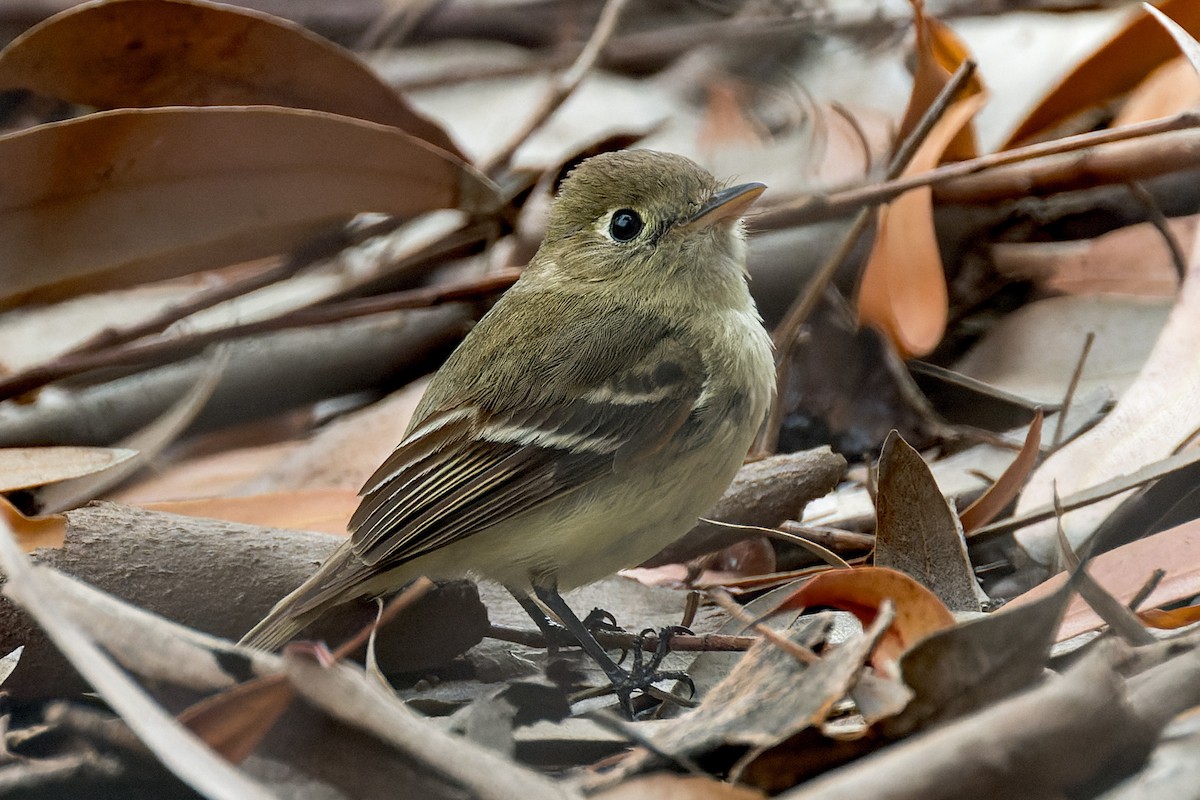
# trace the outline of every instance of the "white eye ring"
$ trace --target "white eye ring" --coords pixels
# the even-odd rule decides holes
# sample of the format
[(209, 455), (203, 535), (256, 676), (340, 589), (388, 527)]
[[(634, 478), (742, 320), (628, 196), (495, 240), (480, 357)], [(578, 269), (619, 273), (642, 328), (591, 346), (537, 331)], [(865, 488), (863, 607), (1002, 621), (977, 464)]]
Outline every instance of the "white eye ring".
[(629, 242), (637, 238), (645, 228), (645, 223), (640, 213), (631, 208), (623, 207), (612, 211), (600, 221), (600, 226), (604, 234), (615, 243), (621, 244)]

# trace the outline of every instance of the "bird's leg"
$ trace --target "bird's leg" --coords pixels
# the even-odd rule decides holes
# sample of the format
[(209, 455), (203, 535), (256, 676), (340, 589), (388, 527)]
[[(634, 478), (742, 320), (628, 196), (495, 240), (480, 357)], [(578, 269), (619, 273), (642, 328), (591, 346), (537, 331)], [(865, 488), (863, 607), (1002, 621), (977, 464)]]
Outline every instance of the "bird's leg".
[(574, 613), (563, 599), (554, 584), (533, 585), (534, 590), (538, 597), (561, 621), (563, 625), (576, 639), (581, 647), (600, 667), (609, 679), (622, 708), (630, 719), (634, 718), (632, 698), (634, 692), (643, 691), (656, 682), (664, 680), (684, 680), (691, 683), (683, 673), (669, 672), (657, 672), (657, 667), (669, 648), (670, 630), (664, 631), (659, 637), (659, 645), (648, 665), (642, 665), (641, 648), (635, 648), (635, 657), (632, 670), (622, 669), (597, 641), (590, 630)]
[(534, 600), (524, 593), (509, 588), (510, 592), (534, 622), (546, 641), (548, 655), (555, 656), (560, 646), (569, 646), (577, 644), (576, 639), (563, 627), (552, 622)]

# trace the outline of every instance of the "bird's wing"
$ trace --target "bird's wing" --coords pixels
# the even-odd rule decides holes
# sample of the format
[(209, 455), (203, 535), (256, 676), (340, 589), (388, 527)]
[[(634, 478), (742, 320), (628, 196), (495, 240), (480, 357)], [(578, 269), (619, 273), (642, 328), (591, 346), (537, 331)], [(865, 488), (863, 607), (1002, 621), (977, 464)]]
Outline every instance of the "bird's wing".
[(538, 506), (660, 449), (684, 424), (703, 391), (705, 371), (700, 355), (674, 338), (664, 338), (633, 362), (620, 366), (589, 389), (552, 402), (488, 413), (475, 406), (451, 408), (430, 415), (405, 439), (364, 486), (364, 500), (350, 522), (353, 552), (364, 565), (381, 569), (397, 565)]

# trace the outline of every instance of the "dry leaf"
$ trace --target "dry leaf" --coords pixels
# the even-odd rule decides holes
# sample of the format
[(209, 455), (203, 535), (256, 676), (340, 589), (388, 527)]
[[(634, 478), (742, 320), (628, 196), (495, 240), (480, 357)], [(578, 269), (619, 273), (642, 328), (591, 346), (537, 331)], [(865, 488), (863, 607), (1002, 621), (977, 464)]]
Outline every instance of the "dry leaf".
[(1043, 420), (1042, 410), (1038, 409), (1030, 426), (1024, 445), (1005, 471), (986, 492), (959, 514), (963, 530), (969, 532), (991, 521), (1016, 498), (1033, 468), (1040, 454), (1041, 435)]
[(0, 90), (25, 89), (73, 103), (101, 108), (202, 105), (207, 106), (275, 105), (324, 111), (393, 126), (462, 157), (442, 128), (415, 112), (399, 95), (350, 52), (289, 21), (249, 9), (192, 0), (111, 0), (100, 3), (83, 3), (43, 21), (12, 41), (0, 54)]
[(931, 591), (903, 573), (880, 567), (863, 567), (846, 570), (834, 570), (815, 576), (778, 606), (777, 611), (804, 608), (831, 607), (852, 613), (866, 626), (873, 622), (885, 602), (889, 601), (895, 605), (895, 618), (876, 648), (872, 661), (878, 671), (892, 678), (898, 678), (898, 662), (901, 655), (916, 642), (933, 633), (954, 624), (953, 614)]
[(341, 535), (345, 535), (347, 522), (360, 501), (358, 495), (351, 490), (328, 489), (309, 489), (248, 496), (218, 497), (187, 500), (142, 503), (142, 507), (156, 511), (269, 527), (312, 531)]
[(135, 456), (135, 450), (117, 448), (79, 447), (61, 446), (63, 447), (0, 448), (0, 491), (6, 492), (53, 483), (105, 471)]
[[(1145, 14), (1134, 14), (1127, 25), (1051, 89), (1016, 128), (1002, 149), (1008, 149), (1032, 139), (1041, 138), (1080, 113), (1101, 105), (1127, 92), (1143, 81), (1150, 72), (1178, 54), (1178, 48), (1156, 20)], [(1164, 0), (1159, 6), (1160, 10), (1178, 22), (1189, 32), (1200, 31), (1200, 6), (1189, 0)]]
[(889, 736), (897, 738), (918, 729), (974, 711), (1032, 685), (1043, 675), (1070, 592), (1065, 585), (1034, 603), (1008, 608), (934, 632), (911, 647), (899, 660), (902, 679), (914, 692), (914, 697), (900, 715), (884, 723), (883, 729)]
[[(1063, 498), (1135, 470), (1171, 455), (1200, 428), (1200, 363), (1195, 356), (1200, 347), (1200, 247), (1193, 247), (1188, 274), (1175, 305), (1138, 377), (1114, 408), (1100, 423), (1050, 456), (1032, 476), (1016, 507), (1017, 515), (1051, 501), (1055, 488)], [(1118, 495), (1064, 515), (1061, 522), (1072, 547), (1077, 549), (1125, 497)], [(1050, 520), (1017, 531), (1017, 540), (1039, 564), (1053, 564), (1058, 552), (1056, 520)]]
[[(948, 293), (932, 215), (932, 188), (923, 187), (907, 192), (878, 211), (876, 238), (862, 275), (857, 302), (859, 321), (880, 329), (904, 357), (926, 355), (940, 342), (948, 319)], [(945, 159), (970, 157), (975, 151), (967, 125), (987, 99), (981, 84), (974, 77), (960, 97), (945, 110), (904, 170), (902, 177), (928, 171)], [(907, 118), (919, 117), (967, 55), (965, 48), (944, 25), (917, 13), (918, 65)]]
[(878, 465), (877, 512), (874, 558), (874, 565), (904, 572), (935, 593), (947, 607), (956, 611), (979, 611), (982, 597), (967, 553), (962, 527), (952, 506), (942, 494), (927, 465), (918, 453), (893, 430), (885, 442)]
[(1171, 630), (1185, 627), (1200, 620), (1200, 605), (1190, 605), (1168, 610), (1154, 609), (1138, 612), (1137, 616), (1147, 625), (1161, 630)]
[(0, 250), (7, 254), (0, 271), (0, 296), (9, 298), (34, 289), (70, 282), (95, 288), (165, 277), (280, 252), (310, 238), (319, 229), (368, 210), (406, 217), (439, 208), (480, 206), (492, 203), (492, 185), (452, 155), (396, 129), (321, 112), (266, 107), (128, 109), (98, 113), (0, 137)]
[(1196, 73), (1200, 75), (1200, 45), (1195, 38), (1168, 14), (1156, 7), (1148, 3), (1143, 3), (1144, 10), (1158, 21), (1168, 32), (1183, 55), (1188, 61)]
[(12, 530), (23, 552), (30, 553), (40, 548), (56, 548), (62, 546), (66, 536), (66, 518), (60, 515), (54, 515), (42, 518), (34, 518), (26, 517), (4, 498), (0, 498), (0, 516)]
[[(1113, 295), (1160, 297), (1174, 297), (1178, 290), (1179, 277), (1172, 250), (1161, 231), (1152, 223), (1146, 222), (1124, 227), (1089, 239), (1046, 242), (1001, 242), (990, 245), (991, 259), (997, 272), (1006, 278), (1033, 281), (1042, 291), (1050, 294)], [(1186, 253), (1195, 239), (1197, 217), (1188, 217), (1167, 219), (1167, 229)]]
[(135, 457), (110, 470), (65, 481), (35, 490), (31, 495), (31, 504), (35, 506), (38, 514), (60, 513), (102, 496), (105, 492), (145, 467), (188, 428), (208, 402), (221, 379), (228, 362), (228, 349), (220, 347), (213, 352), (199, 380), (175, 403), (149, 424), (123, 440), (119, 444), (137, 453)]
[(179, 724), (160, 706), (94, 642), (90, 640), (81, 627), (64, 613), (52, 583), (44, 578), (49, 568), (32, 565), (19, 551), (8, 527), (0, 521), (0, 563), (7, 578), (3, 591), (36, 620), (53, 642), (94, 689), (167, 768), (203, 795), (226, 798), (270, 798), (271, 794), (254, 780), (222, 760)]
[[(747, 749), (738, 764), (744, 766), (766, 751), (807, 728), (825, 721), (834, 705), (849, 689), (894, 617), (890, 606), (884, 606), (874, 624), (864, 623), (865, 632), (827, 651), (807, 665), (766, 639), (754, 645), (723, 680), (707, 692), (700, 706), (679, 719), (672, 721), (654, 734), (653, 743), (658, 753), (694, 757), (728, 746)], [(634, 763), (649, 764), (656, 760), (643, 754), (641, 759), (635, 756)], [(798, 637), (794, 631), (790, 640), (804, 639), (804, 628)]]
[(955, 366), (962, 373), (1038, 403), (1061, 404), (1089, 332), (1096, 335), (1076, 392), (1076, 400), (1106, 388), (1118, 397), (1132, 384), (1146, 360), (1170, 312), (1171, 302), (1162, 298), (1086, 296), (1051, 297), (1030, 303), (1001, 319)]
[(178, 720), (211, 748), (233, 764), (239, 764), (253, 752), (294, 700), (295, 692), (282, 675), (270, 675), (246, 681), (220, 693), (201, 700), (178, 715)]
[(621, 783), (611, 789), (592, 795), (593, 800), (644, 800), (651, 797), (657, 800), (759, 800), (767, 797), (763, 792), (746, 786), (734, 785), (705, 776), (695, 775), (684, 775), (662, 772), (634, 778)]
[(1167, 117), (1193, 109), (1200, 104), (1200, 77), (1186, 58), (1178, 56), (1152, 71), (1130, 95), (1112, 121), (1110, 127), (1116, 128), (1125, 125)]
[[(1164, 569), (1165, 575), (1141, 606), (1148, 609), (1188, 600), (1200, 593), (1200, 521), (1193, 521), (1131, 543), (1092, 558), (1087, 568), (1092, 578), (1119, 601), (1126, 603), (1136, 595), (1156, 569)], [(1059, 642), (1100, 627), (1104, 623), (1082, 598), (1075, 598), (1068, 606), (1058, 634)], [(1016, 608), (1039, 599), (1058, 590), (1068, 578), (1063, 572), (1009, 602), (1005, 608)]]

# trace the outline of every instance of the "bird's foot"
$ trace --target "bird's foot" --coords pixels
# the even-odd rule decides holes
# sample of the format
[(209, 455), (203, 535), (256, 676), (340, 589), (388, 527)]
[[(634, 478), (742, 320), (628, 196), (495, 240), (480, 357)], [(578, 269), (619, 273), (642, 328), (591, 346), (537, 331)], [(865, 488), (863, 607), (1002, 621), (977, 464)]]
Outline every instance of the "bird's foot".
[[(661, 663), (670, 651), (670, 639), (677, 634), (691, 634), (689, 629), (679, 626), (670, 626), (656, 632), (652, 629), (645, 629), (640, 633), (631, 649), (632, 659), (628, 669), (615, 665), (606, 671), (622, 709), (631, 720), (637, 718), (632, 698), (636, 692), (649, 693), (654, 684), (666, 681), (682, 682), (689, 688), (689, 698), (684, 698), (670, 692), (656, 693), (657, 697), (687, 705), (695, 692), (695, 684), (684, 671), (660, 670)], [(655, 648), (647, 659), (645, 644), (651, 636), (656, 638)]]
[(617, 625), (615, 617), (612, 613), (604, 609), (597, 607), (587, 614), (582, 621), (585, 628), (590, 632), (594, 633), (598, 632), (609, 633), (621, 633), (625, 630)]

